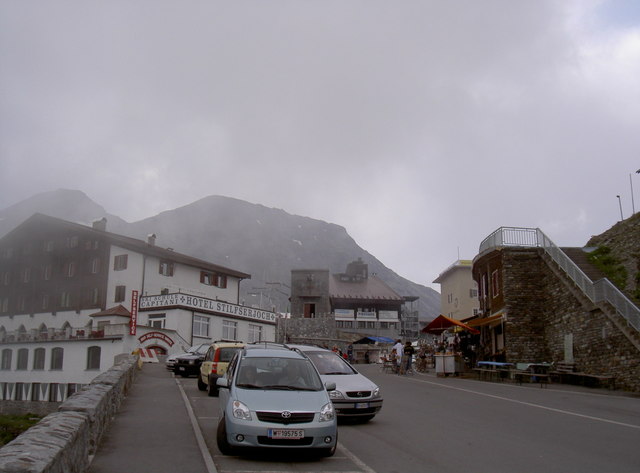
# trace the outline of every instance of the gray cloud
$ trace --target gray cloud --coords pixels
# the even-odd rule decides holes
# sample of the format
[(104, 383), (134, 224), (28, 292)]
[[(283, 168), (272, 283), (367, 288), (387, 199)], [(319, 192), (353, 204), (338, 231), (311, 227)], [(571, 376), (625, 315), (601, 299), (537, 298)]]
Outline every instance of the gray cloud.
[(640, 15), (629, 16), (628, 2), (424, 1), (277, 1), (108, 2), (5, 2), (0, 7), (0, 205), (7, 206), (35, 193), (62, 187), (81, 189), (109, 211), (131, 221), (214, 194), (227, 195), (344, 225), (357, 242), (401, 275), (427, 285), (458, 256), (472, 258), (480, 241), (500, 225), (539, 227), (560, 244), (579, 245), (619, 220), (617, 194), (623, 197), (625, 217), (631, 213), (629, 174), (640, 167), (638, 123), (640, 116)]

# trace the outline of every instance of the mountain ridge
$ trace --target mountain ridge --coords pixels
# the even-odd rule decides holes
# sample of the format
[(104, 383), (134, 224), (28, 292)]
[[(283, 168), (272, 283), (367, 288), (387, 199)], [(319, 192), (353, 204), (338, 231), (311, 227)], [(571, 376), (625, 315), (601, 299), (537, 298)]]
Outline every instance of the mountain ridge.
[(211, 195), (177, 208), (130, 223), (106, 211), (81, 191), (62, 189), (35, 195), (0, 211), (0, 238), (36, 212), (88, 225), (104, 216), (107, 220), (107, 231), (145, 240), (148, 234), (156, 234), (156, 244), (182, 253), (236, 270), (251, 274), (251, 280), (244, 282), (241, 291), (241, 301), (249, 305), (259, 305), (265, 308), (275, 307), (282, 312), (288, 309), (288, 287), (292, 269), (329, 269), (331, 273), (342, 273), (349, 262), (360, 258), (368, 264), (370, 274), (375, 274), (402, 296), (416, 296), (420, 299), (413, 303), (413, 310), (418, 310), (421, 321), (427, 321), (436, 317), (440, 310), (440, 295), (435, 290), (408, 280), (400, 276), (358, 245), (343, 226), (308, 217), (290, 214), (281, 209), (272, 208), (230, 197)]

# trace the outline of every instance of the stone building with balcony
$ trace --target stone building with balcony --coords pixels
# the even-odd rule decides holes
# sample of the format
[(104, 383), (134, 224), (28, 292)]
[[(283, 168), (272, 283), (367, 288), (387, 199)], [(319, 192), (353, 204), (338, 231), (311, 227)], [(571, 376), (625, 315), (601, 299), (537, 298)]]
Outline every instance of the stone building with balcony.
[(491, 234), (481, 243), (479, 253), (473, 260), (473, 276), (479, 287), (480, 315), (466, 324), (481, 331), (479, 360), (493, 360), (514, 363), (547, 362), (573, 366), (576, 371), (589, 375), (615, 378), (615, 386), (634, 391), (640, 390), (640, 309), (634, 304), (589, 263), (586, 257), (587, 248), (559, 248), (540, 229), (502, 227)]
[(287, 320), (286, 339), (292, 341), (303, 339), (309, 341), (317, 340), (330, 345), (331, 341), (352, 341), (366, 336), (383, 337), (394, 339), (401, 338), (415, 340), (418, 335), (418, 313), (410, 307), (416, 297), (404, 297), (398, 294), (374, 274), (369, 274), (368, 265), (360, 259), (348, 264), (345, 273), (332, 274), (326, 269), (307, 269), (291, 270), (291, 318)]

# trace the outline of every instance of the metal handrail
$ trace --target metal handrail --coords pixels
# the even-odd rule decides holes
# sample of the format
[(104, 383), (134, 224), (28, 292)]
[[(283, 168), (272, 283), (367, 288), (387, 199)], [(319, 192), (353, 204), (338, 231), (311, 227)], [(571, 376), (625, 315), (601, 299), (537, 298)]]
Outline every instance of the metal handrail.
[(606, 277), (594, 282), (556, 245), (539, 229), (516, 227), (500, 227), (481, 242), (479, 250), (479, 255), (496, 248), (503, 247), (538, 247), (543, 249), (552, 259), (593, 303), (606, 302), (613, 306), (618, 314), (624, 318), (631, 326), (640, 332), (640, 309), (632, 302), (615, 286)]

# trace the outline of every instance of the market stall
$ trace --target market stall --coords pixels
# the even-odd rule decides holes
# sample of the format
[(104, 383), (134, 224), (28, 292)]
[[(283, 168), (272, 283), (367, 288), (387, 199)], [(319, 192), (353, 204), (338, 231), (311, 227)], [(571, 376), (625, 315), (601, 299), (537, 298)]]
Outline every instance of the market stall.
[(439, 336), (439, 348), (435, 356), (435, 367), (436, 375), (441, 376), (447, 376), (450, 374), (457, 374), (464, 371), (464, 360), (459, 350), (459, 341), (458, 332), (463, 330), (473, 334), (479, 334), (479, 331), (457, 320), (442, 315), (441, 314), (422, 329), (422, 333), (427, 333), (434, 334)]

